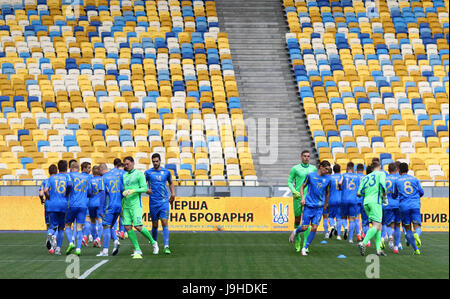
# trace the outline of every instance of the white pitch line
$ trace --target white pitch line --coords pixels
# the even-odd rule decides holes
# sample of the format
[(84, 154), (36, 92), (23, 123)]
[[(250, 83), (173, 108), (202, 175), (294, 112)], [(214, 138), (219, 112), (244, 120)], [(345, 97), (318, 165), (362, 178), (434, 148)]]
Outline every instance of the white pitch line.
[(104, 260), (100, 262), (95, 265), (89, 269), (78, 278), (79, 279), (85, 279), (87, 277), (94, 271), (101, 266), (109, 261), (110, 260)]

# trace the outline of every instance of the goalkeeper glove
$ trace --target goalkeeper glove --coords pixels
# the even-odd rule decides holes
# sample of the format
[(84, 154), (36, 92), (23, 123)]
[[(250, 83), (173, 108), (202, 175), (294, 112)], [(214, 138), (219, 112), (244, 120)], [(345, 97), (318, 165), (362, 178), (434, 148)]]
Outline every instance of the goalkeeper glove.
[(300, 192), (299, 192), (295, 190), (292, 192), (295, 199), (297, 199), (301, 197), (301, 196)]
[(131, 189), (129, 190), (125, 190), (122, 195), (124, 196), (122, 197), (127, 197), (133, 194), (134, 192), (135, 194), (135, 190)]

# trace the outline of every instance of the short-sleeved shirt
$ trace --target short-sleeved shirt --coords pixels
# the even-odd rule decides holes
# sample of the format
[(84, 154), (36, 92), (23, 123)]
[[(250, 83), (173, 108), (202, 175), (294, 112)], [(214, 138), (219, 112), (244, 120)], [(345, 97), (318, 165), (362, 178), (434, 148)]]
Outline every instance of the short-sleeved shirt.
[(70, 193), (69, 200), (69, 207), (76, 207), (87, 208), (89, 200), (88, 197), (88, 192), (90, 195), (91, 189), (91, 180), (88, 174), (75, 172), (70, 172), (69, 175), (72, 181), (73, 187)]
[(399, 176), (395, 183), (395, 188), (393, 196), (395, 197), (397, 196), (399, 200), (399, 206), (401, 210), (420, 209), (420, 198), (424, 195), (424, 191), (418, 179), (414, 177), (407, 174)]
[[(305, 180), (307, 175), (312, 172), (317, 171), (317, 169), (314, 165), (308, 164), (298, 164), (291, 168), (291, 170), (289, 174), (288, 183), (289, 188), (290, 188), (292, 192), (294, 190), (299, 191)], [(294, 185), (295, 182), (295, 187)]]
[(359, 187), (360, 183), (360, 176), (354, 173), (344, 173), (342, 176), (343, 181), (342, 182), (342, 203), (347, 204), (359, 204), (360, 200), (357, 196), (357, 191)]
[(46, 200), (48, 200), (47, 212), (66, 212), (68, 205), (68, 196), (66, 196), (67, 189), (71, 190), (71, 184), (72, 184), (70, 176), (66, 173), (59, 173), (52, 176), (48, 179), (47, 186), (50, 197)]
[(360, 185), (357, 193), (364, 197), (364, 205), (369, 203), (373, 203), (382, 204), (382, 198), (386, 191), (386, 174), (381, 171), (374, 171), (363, 178)]
[(342, 177), (342, 175), (338, 173), (337, 173), (330, 176), (330, 187), (329, 204), (330, 206), (335, 205), (340, 205), (341, 202), (342, 192), (343, 191), (339, 190), (338, 185)]
[(326, 193), (329, 189), (330, 183), (330, 176), (326, 175), (320, 176), (317, 172), (313, 172), (308, 174), (306, 178), (304, 183), (308, 188), (305, 198), (305, 206), (312, 208), (318, 208), (323, 207), (326, 198), (325, 197)]
[(150, 205), (153, 206), (168, 203), (169, 195), (167, 187), (167, 183), (171, 184), (171, 175), (170, 171), (162, 167), (157, 170), (153, 168), (146, 170), (144, 174), (149, 187), (153, 193), (150, 196)]

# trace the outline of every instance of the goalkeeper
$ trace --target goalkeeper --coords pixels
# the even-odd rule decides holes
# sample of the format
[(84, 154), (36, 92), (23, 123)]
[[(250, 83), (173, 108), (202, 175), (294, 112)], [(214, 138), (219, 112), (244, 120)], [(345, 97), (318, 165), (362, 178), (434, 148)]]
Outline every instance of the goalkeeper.
[(373, 238), (375, 239), (376, 248), (378, 256), (387, 256), (381, 249), (381, 240), (382, 220), (383, 216), (382, 209), (382, 205), (387, 205), (388, 203), (386, 193), (387, 195), (386, 180), (386, 174), (381, 170), (381, 166), (379, 162), (375, 161), (371, 164), (373, 171), (362, 179), (357, 194), (360, 197), (364, 197), (364, 209), (367, 216), (372, 225), (372, 226), (367, 232), (363, 241), (358, 243), (361, 255), (365, 256), (365, 248), (368, 242)]
[(153, 247), (153, 252), (155, 252), (155, 247), (157, 244), (152, 237), (148, 230), (143, 226), (142, 219), (142, 194), (147, 192), (147, 183), (144, 174), (140, 171), (134, 168), (134, 159), (131, 157), (125, 157), (123, 161), (125, 172), (123, 175), (123, 184), (124, 188), (122, 204), (122, 210), (123, 224), (130, 240), (134, 247), (133, 259), (138, 259), (142, 258), (142, 252), (138, 243), (137, 236), (132, 228), (134, 226), (144, 237), (148, 239)]
[[(301, 154), (301, 159), (302, 163), (297, 165), (293, 166), (289, 174), (288, 186), (291, 191), (293, 195), (293, 201), (294, 213), (295, 219), (294, 228), (296, 228), (300, 225), (302, 216), (303, 208), (301, 204), (301, 200), (300, 189), (304, 182), (308, 174), (312, 172), (317, 171), (317, 168), (309, 163), (310, 159), (310, 151), (304, 150)], [(302, 247), (301, 242), (301, 235), (297, 234), (295, 241), (295, 247), (297, 252), (301, 252), (300, 251)], [(311, 227), (309, 227), (304, 233), (303, 247), (305, 247), (306, 241), (308, 237)], [(304, 191), (306, 196), (308, 190), (307, 186)]]

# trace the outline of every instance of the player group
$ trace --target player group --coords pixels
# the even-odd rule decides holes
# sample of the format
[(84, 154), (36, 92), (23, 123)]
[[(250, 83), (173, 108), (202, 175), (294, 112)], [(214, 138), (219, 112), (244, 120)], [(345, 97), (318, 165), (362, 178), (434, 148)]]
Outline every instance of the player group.
[[(401, 241), (402, 228), (406, 239), (406, 245), (412, 247), (415, 255), (420, 255), (421, 239), (421, 224), (420, 199), (425, 194), (418, 179), (408, 174), (409, 170), (408, 164), (399, 161), (388, 164), (387, 173), (382, 167), (379, 158), (373, 158), (370, 165), (347, 163), (345, 173), (341, 173), (341, 167), (337, 164), (332, 167), (329, 161), (324, 160), (320, 162), (318, 169), (309, 163), (310, 157), (310, 151), (303, 151), (301, 155), (302, 163), (292, 168), (289, 176), (288, 185), (293, 194), (294, 199), (295, 229), (289, 237), (289, 241), (295, 244), (296, 251), (306, 256), (322, 219), (326, 240), (335, 236), (337, 240), (342, 240), (341, 234), (343, 230), (343, 238), (353, 244), (355, 235), (361, 255), (365, 255), (366, 248), (371, 246), (370, 240), (374, 239), (377, 256), (387, 256), (384, 251), (386, 242), (396, 255), (403, 249)], [(305, 236), (301, 243), (301, 234)]]
[[(100, 164), (93, 167), (91, 173), (91, 163), (87, 162), (79, 163), (75, 160), (68, 161), (60, 160), (57, 165), (53, 164), (49, 167), (49, 178), (43, 181), (40, 187), (39, 195), (44, 206), (47, 227), (46, 245), (50, 254), (61, 255), (61, 249), (65, 236), (68, 243), (65, 253), (80, 255), (82, 245), (87, 246), (90, 238), (93, 242), (93, 247), (103, 248), (97, 256), (108, 256), (110, 241), (114, 244), (112, 255), (117, 255), (120, 247), (120, 239), (128, 238), (135, 249), (131, 255), (135, 259), (142, 259), (142, 253), (135, 230), (139, 232), (147, 239), (152, 247), (153, 254), (159, 254), (158, 237), (158, 224), (161, 220), (165, 254), (170, 254), (169, 243), (169, 232), (168, 221), (170, 204), (175, 200), (175, 192), (170, 171), (161, 166), (161, 156), (156, 153), (152, 155), (153, 167), (143, 172), (134, 167), (134, 159), (130, 155), (122, 160), (117, 157), (114, 161), (114, 168), (108, 169), (107, 164)], [(152, 227), (151, 234), (144, 226), (142, 220), (143, 203), (142, 198), (143, 194), (149, 194), (149, 204)], [(166, 185), (169, 185), (170, 193)]]

